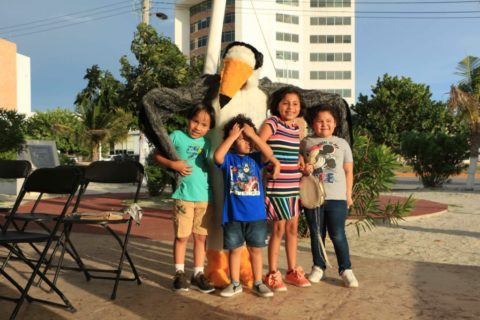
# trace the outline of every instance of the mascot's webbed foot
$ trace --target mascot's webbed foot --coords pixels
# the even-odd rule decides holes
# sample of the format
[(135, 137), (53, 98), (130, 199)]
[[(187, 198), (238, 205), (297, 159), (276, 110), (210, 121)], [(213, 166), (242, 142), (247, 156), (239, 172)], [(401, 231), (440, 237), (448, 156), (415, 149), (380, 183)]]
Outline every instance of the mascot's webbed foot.
[[(227, 251), (220, 251), (209, 249), (207, 252), (207, 265), (205, 269), (205, 275), (216, 288), (223, 288), (230, 284), (229, 269), (229, 255)], [(243, 286), (251, 288), (253, 286), (254, 278), (249, 253), (247, 247), (242, 247), (242, 254), (240, 268), (240, 280)]]

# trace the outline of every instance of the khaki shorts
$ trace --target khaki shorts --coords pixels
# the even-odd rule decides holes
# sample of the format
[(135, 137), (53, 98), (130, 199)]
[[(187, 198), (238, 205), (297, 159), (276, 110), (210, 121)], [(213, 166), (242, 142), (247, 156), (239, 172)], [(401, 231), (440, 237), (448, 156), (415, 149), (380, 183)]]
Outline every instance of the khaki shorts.
[(175, 199), (174, 215), (173, 217), (175, 236), (178, 238), (184, 238), (189, 237), (192, 232), (201, 235), (208, 235), (208, 225), (211, 223), (207, 220), (211, 219), (213, 207), (207, 202), (194, 202)]

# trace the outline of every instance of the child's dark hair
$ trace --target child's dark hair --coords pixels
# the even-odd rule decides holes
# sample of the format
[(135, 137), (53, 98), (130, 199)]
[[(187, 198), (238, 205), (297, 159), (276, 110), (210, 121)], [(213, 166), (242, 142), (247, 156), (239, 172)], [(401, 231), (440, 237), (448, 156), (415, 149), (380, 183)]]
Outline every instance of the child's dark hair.
[(268, 101), (269, 108), (271, 115), (279, 117), (280, 115), (278, 110), (278, 106), (281, 100), (288, 94), (295, 94), (298, 96), (300, 103), (300, 108), (299, 117), (303, 116), (306, 109), (306, 105), (299, 88), (294, 86), (285, 86), (273, 92), (269, 98), (269, 103)]
[(238, 114), (238, 115), (230, 119), (224, 126), (224, 133), (223, 137), (224, 141), (229, 135), (230, 131), (237, 122), (240, 126), (240, 128), (243, 128), (244, 124), (246, 124), (250, 126), (254, 129), (255, 133), (257, 130), (252, 120), (244, 115), (245, 114)]
[(310, 107), (306, 110), (306, 115), (305, 119), (309, 127), (312, 128), (316, 117), (319, 112), (328, 112), (332, 115), (335, 120), (336, 124), (339, 124), (339, 117), (337, 111), (337, 109), (333, 106), (329, 104), (324, 103), (320, 103)]
[(210, 119), (210, 129), (214, 128), (216, 123), (215, 118), (215, 112), (214, 108), (210, 105), (202, 103), (195, 105), (189, 112), (186, 119), (190, 120), (199, 112), (204, 111), (209, 115)]

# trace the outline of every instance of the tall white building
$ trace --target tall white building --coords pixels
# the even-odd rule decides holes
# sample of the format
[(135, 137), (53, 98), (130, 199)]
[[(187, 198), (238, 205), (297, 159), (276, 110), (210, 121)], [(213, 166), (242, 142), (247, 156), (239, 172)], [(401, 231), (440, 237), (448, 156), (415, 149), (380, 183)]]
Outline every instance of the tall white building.
[[(264, 54), (264, 64), (261, 77), (267, 77), (273, 81), (293, 84), (306, 89), (319, 89), (323, 91), (340, 94), (350, 104), (355, 103), (355, 35), (354, 0), (227, 0), (227, 4), (222, 35), (222, 49), (231, 41), (243, 41), (251, 44)], [(205, 54), (206, 50), (212, 5), (212, 0), (177, 0), (175, 15), (175, 42), (185, 55), (191, 57)]]

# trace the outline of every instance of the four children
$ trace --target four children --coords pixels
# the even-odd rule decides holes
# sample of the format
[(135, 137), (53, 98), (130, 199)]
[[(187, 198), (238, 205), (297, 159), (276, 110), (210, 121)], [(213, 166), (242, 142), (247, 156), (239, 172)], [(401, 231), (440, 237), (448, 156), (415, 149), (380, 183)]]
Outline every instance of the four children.
[[(209, 130), (215, 126), (214, 108), (200, 104), (189, 113), (186, 131), (175, 131), (170, 136), (181, 160), (175, 161), (168, 160), (157, 153), (156, 158), (159, 164), (176, 171), (182, 176), (180, 184), (172, 195), (175, 200), (174, 219), (175, 232), (174, 249), (175, 274), (173, 288), (178, 291), (188, 291), (189, 286), (184, 269), (185, 254), (189, 236), (193, 231), (194, 241), (194, 272), (190, 281), (191, 287), (204, 293), (209, 293), (215, 290), (203, 273), (208, 220), (212, 213), (209, 203), (211, 194), (207, 172), (207, 160), (210, 152), (214, 151), (213, 159), (218, 167), (222, 169), (224, 181), (224, 196), (222, 226), (224, 231), (224, 249), (229, 250), (229, 263), (231, 284), (221, 291), (220, 296), (231, 297), (243, 291), (240, 281), (241, 248), (245, 242), (251, 257), (254, 280), (253, 292), (262, 297), (272, 297), (274, 291), (287, 291), (277, 266), (281, 240), (284, 233), (288, 268), (284, 282), (301, 287), (307, 287), (321, 280), (326, 267), (317, 238), (313, 236), (319, 231), (324, 242), (327, 229), (334, 245), (339, 267), (339, 272), (347, 287), (358, 287), (358, 282), (352, 272), (345, 232), (345, 222), (349, 207), (352, 203), (353, 161), (350, 148), (346, 141), (333, 135), (337, 122), (334, 109), (328, 106), (318, 105), (309, 109), (306, 119), (314, 134), (300, 142), (299, 128), (295, 120), (304, 114), (305, 105), (299, 91), (295, 87), (287, 86), (273, 93), (268, 106), (273, 117), (266, 120), (258, 136), (251, 119), (241, 114), (233, 118), (224, 126), (224, 140), (216, 150), (210, 150), (210, 142), (205, 136)], [(307, 279), (302, 268), (296, 264), (298, 218), (300, 214), (299, 183), (302, 174), (315, 174), (324, 181), (327, 197), (324, 205), (314, 209), (304, 209), (311, 235), (311, 247), (313, 259), (312, 271)], [(268, 234), (267, 217), (272, 223), (272, 230), (268, 247), (269, 272), (262, 280), (262, 248), (266, 246)], [(264, 192), (261, 170), (267, 165), (265, 180), (266, 187)]]

